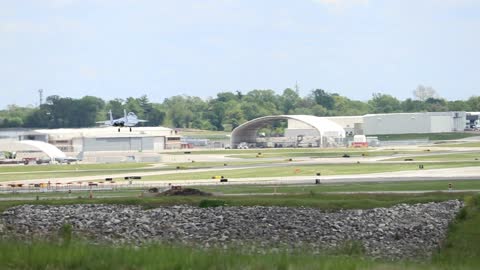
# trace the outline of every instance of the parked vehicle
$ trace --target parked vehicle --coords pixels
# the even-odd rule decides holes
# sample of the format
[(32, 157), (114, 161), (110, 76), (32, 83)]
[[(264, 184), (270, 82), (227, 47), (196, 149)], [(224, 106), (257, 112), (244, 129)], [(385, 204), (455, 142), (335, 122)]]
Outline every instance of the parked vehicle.
[(249, 148), (247, 143), (245, 142), (241, 142), (238, 146), (237, 148), (240, 149), (248, 149)]

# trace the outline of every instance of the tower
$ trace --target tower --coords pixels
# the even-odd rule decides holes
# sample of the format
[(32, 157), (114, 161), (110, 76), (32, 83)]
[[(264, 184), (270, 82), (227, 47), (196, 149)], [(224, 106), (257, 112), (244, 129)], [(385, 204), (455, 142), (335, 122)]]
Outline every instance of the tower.
[(39, 107), (42, 105), (43, 101), (43, 89), (40, 89), (38, 90), (39, 94)]

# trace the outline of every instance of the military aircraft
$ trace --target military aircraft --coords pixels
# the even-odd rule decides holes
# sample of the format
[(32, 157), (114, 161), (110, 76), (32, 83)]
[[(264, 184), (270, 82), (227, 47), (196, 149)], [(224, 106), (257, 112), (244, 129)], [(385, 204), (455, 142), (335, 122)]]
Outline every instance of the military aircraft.
[(51, 163), (54, 161), (58, 163), (63, 164), (64, 163), (69, 164), (73, 162), (82, 161), (83, 159), (84, 154), (82, 150), (76, 157), (71, 157), (64, 155), (56, 156), (51, 158), (49, 157), (45, 157), (37, 159), (36, 162), (38, 164)]
[(82, 150), (76, 157), (71, 157), (67, 156), (63, 157), (54, 157), (54, 160), (59, 163), (65, 163), (70, 164), (72, 162), (82, 161), (83, 159), (84, 154)]
[(111, 109), (109, 112), (110, 120), (96, 122), (105, 126), (113, 126), (118, 127), (118, 132), (120, 132), (120, 128), (123, 127), (129, 127), (131, 133), (132, 130), (131, 126), (132, 127), (136, 125), (141, 122), (147, 122), (147, 120), (138, 119), (134, 112), (129, 112), (128, 115), (125, 109), (124, 112), (124, 117), (116, 119), (113, 119), (112, 113)]

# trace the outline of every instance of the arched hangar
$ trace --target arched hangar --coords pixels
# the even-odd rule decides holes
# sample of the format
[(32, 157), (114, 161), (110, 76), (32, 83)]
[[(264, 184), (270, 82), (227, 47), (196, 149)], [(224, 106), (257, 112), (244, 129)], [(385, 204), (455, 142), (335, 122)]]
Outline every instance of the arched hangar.
[[(254, 146), (281, 147), (327, 147), (344, 146), (345, 140), (345, 131), (343, 127), (332, 121), (326, 118), (309, 115), (276, 115), (262, 117), (251, 120), (239, 126), (232, 131), (231, 138), (231, 144), (232, 148), (238, 148), (243, 145)], [(288, 126), (285, 130), (283, 137), (267, 138), (261, 138), (258, 133), (259, 130), (267, 125), (280, 120), (284, 120), (288, 121)]]
[(18, 158), (27, 157), (35, 157), (39, 158), (47, 156), (52, 159), (57, 158), (65, 158), (67, 155), (55, 146), (46, 142), (30, 140), (24, 140), (20, 141), (12, 140), (6, 139), (8, 140), (0, 140), (0, 151), (18, 152), (17, 153)]

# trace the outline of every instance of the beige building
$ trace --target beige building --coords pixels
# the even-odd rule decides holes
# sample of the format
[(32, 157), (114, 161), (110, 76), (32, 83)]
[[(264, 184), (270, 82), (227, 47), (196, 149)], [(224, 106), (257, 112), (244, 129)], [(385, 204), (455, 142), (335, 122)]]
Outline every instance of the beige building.
[(26, 140), (36, 140), (51, 144), (70, 156), (75, 156), (82, 152), (85, 161), (94, 162), (114, 162), (134, 160), (137, 161), (160, 161), (160, 152), (166, 149), (181, 149), (181, 137), (173, 129), (162, 127), (134, 127), (131, 132), (127, 129), (122, 129), (119, 133), (117, 128), (105, 127), (103, 128), (58, 129), (16, 130), (0, 131), (0, 137), (21, 141)]

